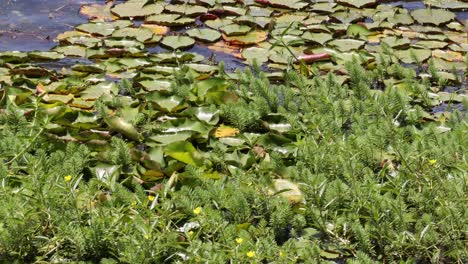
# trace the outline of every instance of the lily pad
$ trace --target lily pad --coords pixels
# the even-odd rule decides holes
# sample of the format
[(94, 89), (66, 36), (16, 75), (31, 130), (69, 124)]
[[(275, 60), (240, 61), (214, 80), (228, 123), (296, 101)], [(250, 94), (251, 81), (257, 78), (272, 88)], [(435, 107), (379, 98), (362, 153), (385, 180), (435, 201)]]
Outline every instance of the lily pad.
[(156, 14), (158, 15), (154, 15), (147, 17), (145, 21), (148, 23), (153, 23), (165, 26), (183, 26), (191, 24), (195, 22), (195, 19), (187, 17), (184, 17), (178, 14)]
[(187, 36), (166, 36), (168, 37), (164, 37), (160, 44), (169, 49), (176, 50), (181, 49), (188, 48), (194, 45), (196, 41), (192, 38)]
[(419, 9), (412, 11), (411, 14), (415, 20), (419, 23), (424, 24), (432, 24), (438, 26), (442, 24), (445, 24), (451, 21), (455, 18), (455, 14), (452, 12), (444, 10), (438, 9)]
[(230, 24), (230, 25), (223, 26), (218, 29), (228, 36), (231, 36), (244, 35), (250, 31), (251, 29), (249, 26), (243, 25), (234, 24)]
[(255, 47), (250, 47), (242, 50), (242, 56), (246, 61), (248, 63), (252, 65), (255, 59), (257, 63), (262, 64), (268, 61), (269, 52), (268, 49), (261, 48)]
[(82, 24), (76, 27), (76, 29), (85, 32), (95, 35), (103, 36), (107, 36), (111, 35), (114, 31), (115, 29), (114, 25), (113, 25), (109, 23), (103, 23), (100, 22), (96, 23), (90, 23)]
[(170, 4), (165, 6), (164, 9), (173, 13), (181, 14), (189, 16), (196, 16), (204, 14), (208, 12), (208, 9), (202, 6), (196, 5), (185, 4), (181, 4), (175, 5)]
[(354, 7), (359, 8), (361, 8), (371, 6), (377, 4), (378, 1), (374, 0), (337, 0), (338, 3)]
[(128, 27), (126, 28), (118, 29), (112, 33), (112, 37), (127, 38), (127, 37), (134, 38), (141, 42), (144, 42), (149, 40), (153, 37), (153, 33), (150, 29), (144, 28), (136, 28)]
[(147, 1), (137, 0), (132, 0), (124, 3), (118, 4), (113, 8), (112, 7), (111, 12), (118, 16), (123, 18), (128, 17), (142, 17), (154, 14), (158, 14), (162, 12), (164, 8), (163, 4), (159, 3), (151, 4), (147, 4)]
[(365, 41), (358, 40), (352, 39), (337, 39), (330, 42), (328, 42), (328, 45), (335, 47), (339, 50), (343, 52), (354, 50), (357, 50), (363, 47), (365, 43)]
[(262, 42), (266, 40), (268, 35), (269, 34), (265, 31), (259, 30), (253, 30), (255, 31), (251, 31), (245, 35), (239, 36), (232, 36), (222, 35), (224, 40), (232, 45), (236, 45), (241, 46), (254, 44)]
[(221, 38), (221, 33), (218, 32), (218, 31), (211, 29), (206, 28), (204, 29), (193, 29), (186, 31), (186, 34), (191, 37), (196, 39), (199, 40), (207, 42), (214, 42)]
[(313, 42), (318, 44), (323, 45), (329, 41), (333, 39), (333, 35), (328, 33), (314, 33), (307, 31), (309, 32), (305, 32), (302, 36), (303, 39), (309, 42)]
[(395, 52), (396, 57), (402, 61), (404, 63), (422, 63), (431, 57), (431, 51), (427, 49), (410, 49), (406, 50), (399, 50)]

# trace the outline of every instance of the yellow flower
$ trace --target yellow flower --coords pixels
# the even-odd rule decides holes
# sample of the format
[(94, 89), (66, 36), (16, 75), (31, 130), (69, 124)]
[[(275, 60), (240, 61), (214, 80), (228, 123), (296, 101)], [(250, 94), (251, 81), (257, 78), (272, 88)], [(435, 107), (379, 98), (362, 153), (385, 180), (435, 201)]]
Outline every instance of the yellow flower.
[(195, 234), (194, 233), (193, 231), (189, 231), (188, 233), (189, 237), (191, 237)]
[(279, 253), (280, 258), (281, 257), (285, 256), (284, 255), (284, 254), (281, 250)]
[(432, 159), (430, 160), (429, 161), (430, 165), (434, 165), (438, 162), (437, 161), (436, 159)]
[(150, 239), (150, 235), (149, 234), (145, 234), (144, 237), (147, 241), (148, 240)]
[(70, 175), (68, 175), (64, 177), (65, 182), (70, 182), (72, 180), (72, 176)]
[(202, 211), (202, 208), (200, 207), (198, 207), (194, 209), (193, 212), (195, 215), (199, 215)]
[(147, 197), (149, 201), (154, 201), (155, 200), (155, 196), (153, 195), (148, 195), (148, 197)]
[(246, 253), (247, 257), (252, 258), (255, 256), (255, 252), (254, 251), (250, 251)]
[(201, 257), (200, 256), (196, 256), (194, 259), (196, 263), (197, 261), (197, 263), (201, 262)]
[(241, 238), (236, 238), (236, 243), (238, 244), (242, 244), (243, 243), (243, 239)]
[(134, 200), (131, 204), (131, 207), (135, 207), (137, 204), (136, 200), (135, 202)]

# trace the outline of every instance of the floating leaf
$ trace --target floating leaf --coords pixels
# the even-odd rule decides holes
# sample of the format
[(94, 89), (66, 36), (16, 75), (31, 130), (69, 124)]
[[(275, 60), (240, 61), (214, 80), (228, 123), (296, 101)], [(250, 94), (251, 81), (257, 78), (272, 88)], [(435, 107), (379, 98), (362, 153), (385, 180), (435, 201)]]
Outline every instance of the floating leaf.
[(273, 182), (273, 189), (269, 191), (271, 192), (269, 193), (273, 195), (278, 194), (283, 197), (289, 200), (289, 202), (294, 203), (299, 203), (303, 201), (304, 197), (303, 193), (301, 191), (297, 185), (297, 184), (285, 179), (275, 179), (271, 182)]
[(174, 142), (164, 147), (164, 153), (169, 156), (175, 159), (184, 163), (189, 164), (193, 166), (199, 166), (203, 163), (201, 159), (201, 155), (198, 152), (190, 142), (182, 141), (178, 141), (180, 142)]
[(208, 9), (202, 6), (196, 5), (184, 4), (172, 5), (174, 4), (170, 4), (165, 6), (165, 10), (175, 13), (190, 16), (196, 16), (204, 14), (208, 12)]
[(251, 31), (245, 35), (239, 36), (228, 36), (223, 34), (223, 38), (224, 40), (232, 45), (237, 45), (241, 46), (254, 44), (259, 43), (266, 40), (268, 35), (267, 31), (255, 30)]
[(107, 23), (98, 22), (96, 23), (90, 23), (82, 24), (76, 27), (76, 29), (85, 32), (96, 35), (104, 36), (108, 36), (112, 34), (113, 33), (115, 29), (114, 25)]
[(192, 38), (187, 36), (165, 36), (161, 42), (161, 46), (162, 45), (169, 49), (175, 50), (179, 49), (188, 48), (194, 45), (196, 41)]
[(396, 57), (397, 57), (404, 63), (421, 63), (425, 61), (430, 58), (431, 54), (431, 51), (426, 49), (410, 49), (406, 50), (399, 50), (395, 52)]
[(343, 52), (360, 49), (364, 46), (365, 42), (360, 40), (350, 39), (337, 39), (327, 43), (328, 45), (336, 47), (339, 50)]
[(418, 9), (413, 11), (412, 10), (411, 14), (415, 20), (419, 23), (424, 24), (432, 24), (438, 26), (447, 23), (451, 21), (455, 18), (455, 14), (452, 12), (444, 10), (438, 9)]
[(141, 42), (144, 42), (150, 40), (153, 36), (153, 32), (149, 29), (142, 27), (144, 28), (134, 28), (129, 27), (125, 28), (119, 29), (112, 33), (112, 37), (124, 38), (131, 37), (129, 38), (134, 38)]
[(120, 133), (130, 139), (138, 141), (142, 139), (142, 137), (133, 125), (126, 121), (122, 118), (113, 116), (115, 117), (109, 117), (104, 119), (110, 129)]
[(196, 21), (192, 18), (184, 17), (178, 14), (156, 14), (158, 15), (154, 15), (147, 17), (145, 21), (148, 23), (154, 23), (165, 26), (182, 26), (191, 24), (195, 22)]
[(377, 1), (375, 0), (337, 0), (338, 3), (348, 5), (353, 7), (360, 8), (371, 6), (377, 4)]
[(228, 25), (224, 26), (223, 26), (218, 29), (228, 36), (233, 36), (244, 35), (250, 31), (252, 29), (248, 26), (244, 25), (233, 24)]
[(221, 38), (221, 34), (217, 31), (212, 29), (208, 29), (206, 28), (204, 29), (193, 29), (186, 31), (186, 34), (198, 40), (204, 41), (207, 42), (214, 42)]
[(261, 48), (255, 47), (249, 47), (242, 50), (242, 56), (249, 64), (253, 64), (254, 60), (258, 61), (257, 62), (257, 63), (262, 64), (268, 61), (268, 57), (269, 53), (268, 49)]
[(110, 10), (113, 4), (113, 2), (108, 2), (108, 3), (104, 5), (98, 4), (83, 5), (80, 9), (80, 13), (90, 18), (94, 18), (108, 20), (113, 20), (114, 16), (111, 14)]
[(113, 8), (111, 9), (112, 13), (116, 14), (117, 16), (125, 18), (126, 17), (142, 17), (154, 14), (158, 14), (162, 12), (164, 8), (161, 3), (150, 4), (146, 4), (146, 1), (126, 1), (128, 2), (118, 4)]

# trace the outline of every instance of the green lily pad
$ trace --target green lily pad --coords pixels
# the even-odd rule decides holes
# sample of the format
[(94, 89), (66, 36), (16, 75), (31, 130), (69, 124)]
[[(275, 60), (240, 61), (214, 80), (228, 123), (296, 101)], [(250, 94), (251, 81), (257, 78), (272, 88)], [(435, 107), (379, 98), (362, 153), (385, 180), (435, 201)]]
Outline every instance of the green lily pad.
[(468, 9), (468, 4), (466, 1), (462, 0), (461, 1), (457, 0), (424, 0), (424, 2), (426, 5), (444, 9), (459, 10)]
[(202, 6), (197, 5), (181, 4), (175, 5), (171, 4), (164, 6), (165, 10), (175, 13), (190, 16), (196, 16), (204, 14), (208, 12), (208, 9)]
[(119, 40), (121, 39), (115, 40), (117, 39), (105, 39), (104, 42), (105, 46), (109, 48), (131, 48), (129, 47), (140, 49), (140, 50), (144, 48), (144, 44), (140, 42), (135, 40), (125, 39)]
[(367, 37), (370, 33), (370, 32), (365, 26), (357, 24), (351, 24), (353, 25), (349, 25), (347, 29), (347, 35), (351, 37), (359, 38), (363, 39), (367, 39)]
[(408, 38), (401, 38), (395, 36), (391, 36), (380, 39), (382, 40), (380, 41), (386, 44), (395, 49), (400, 48), (408, 47), (411, 42)]
[(200, 154), (190, 142), (184, 141), (177, 141), (179, 142), (174, 142), (164, 147), (164, 153), (169, 156), (175, 159), (184, 163), (189, 164), (193, 166), (198, 166), (202, 164), (203, 163)]
[(250, 31), (251, 29), (249, 26), (243, 25), (234, 24), (230, 24), (230, 25), (223, 26), (218, 29), (228, 36), (231, 36), (244, 35)]
[(266, 8), (259, 7), (255, 6), (249, 6), (249, 14), (254, 17), (268, 17), (272, 14), (273, 10)]
[(112, 37), (123, 38), (128, 38), (126, 37), (134, 38), (140, 42), (144, 42), (149, 40), (153, 37), (153, 33), (150, 29), (142, 27), (138, 28), (127, 27), (127, 28), (118, 29), (112, 33)]
[(195, 40), (193, 38), (186, 36), (167, 36), (166, 38), (165, 36), (161, 42), (161, 46), (162, 45), (169, 49), (176, 50), (185, 48), (189, 48), (195, 44)]
[(95, 35), (103, 36), (107, 36), (111, 35), (114, 31), (115, 30), (115, 26), (110, 23), (106, 23), (98, 22), (96, 23), (90, 23), (82, 24), (76, 27), (76, 29), (85, 32)]
[(248, 63), (252, 65), (255, 59), (257, 63), (262, 64), (268, 61), (268, 57), (269, 53), (268, 49), (255, 47), (250, 47), (242, 50), (242, 56), (246, 61)]
[(73, 45), (69, 46), (59, 46), (54, 48), (53, 51), (55, 51), (64, 55), (68, 57), (85, 57), (86, 55), (86, 48), (81, 46)]
[(424, 24), (432, 24), (438, 26), (442, 24), (445, 24), (451, 21), (455, 18), (455, 14), (452, 12), (444, 10), (438, 9), (418, 9), (411, 12), (412, 17), (419, 23)]
[(365, 42), (365, 41), (358, 40), (352, 39), (337, 39), (326, 43), (329, 45), (335, 47), (339, 50), (343, 52), (360, 49), (364, 46)]
[(37, 60), (58, 60), (64, 58), (64, 55), (57, 52), (45, 51), (36, 51), (32, 52), (29, 52), (28, 55), (29, 58)]
[(133, 0), (123, 3), (115, 5), (111, 10), (111, 12), (118, 16), (123, 18), (130, 17), (142, 17), (160, 13), (163, 11), (164, 7), (162, 3), (148, 4), (147, 5), (147, 1), (136, 0)]
[(317, 43), (318, 44), (323, 45), (329, 41), (333, 39), (333, 35), (328, 33), (315, 33), (307, 31), (302, 36), (303, 39), (309, 42)]
[(88, 48), (93, 48), (101, 46), (102, 40), (99, 38), (97, 38), (85, 35), (81, 35), (77, 36), (73, 36), (66, 39), (61, 42), (63, 42), (68, 43), (72, 45), (77, 45), (84, 46)]
[(378, 3), (378, 1), (374, 0), (337, 0), (337, 4), (338, 3), (354, 7), (359, 8), (367, 7), (370, 6), (374, 5)]
[(214, 42), (221, 38), (221, 33), (218, 32), (218, 31), (211, 29), (206, 28), (204, 29), (191, 29), (187, 31), (186, 32), (187, 35), (198, 40), (204, 41), (207, 42)]
[(16, 51), (7, 51), (5, 52), (0, 52), (0, 60), (4, 62), (23, 62), (28, 60), (28, 54), (24, 52)]
[(449, 43), (442, 41), (426, 40), (422, 40), (415, 43), (415, 45), (416, 45), (431, 49), (441, 49), (447, 47)]
[(287, 199), (292, 203), (299, 203), (303, 201), (304, 197), (303, 193), (302, 193), (297, 184), (285, 179), (274, 179), (273, 182), (273, 187), (270, 191), (271, 195), (278, 194)]
[(232, 45), (240, 45), (238, 46), (249, 45), (259, 43), (265, 41), (267, 38), (268, 34), (266, 31), (258, 30), (255, 30), (251, 31), (245, 35), (239, 36), (228, 36), (223, 34), (223, 38), (224, 40)]
[(425, 61), (431, 57), (431, 50), (425, 49), (409, 49), (407, 50), (397, 50), (395, 53), (396, 57), (402, 61), (404, 63), (421, 63)]
[(195, 22), (195, 19), (187, 17), (184, 17), (178, 14), (156, 14), (158, 15), (154, 15), (147, 17), (145, 21), (148, 23), (153, 23), (165, 26), (183, 26), (191, 24)]
[(218, 30), (221, 27), (232, 24), (232, 20), (230, 19), (223, 19), (218, 18), (213, 20), (208, 20), (204, 22), (206, 26), (210, 27), (210, 28)]

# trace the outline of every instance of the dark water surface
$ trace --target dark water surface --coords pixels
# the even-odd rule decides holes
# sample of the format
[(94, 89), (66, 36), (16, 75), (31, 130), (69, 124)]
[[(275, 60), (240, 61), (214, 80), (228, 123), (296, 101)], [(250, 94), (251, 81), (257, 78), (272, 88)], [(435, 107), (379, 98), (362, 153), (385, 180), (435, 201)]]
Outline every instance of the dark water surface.
[(8, 51), (15, 50), (20, 51), (43, 50), (48, 50), (56, 45), (52, 40), (61, 32), (72, 29), (75, 25), (86, 22), (87, 18), (79, 14), (80, 5), (103, 2), (104, 4), (105, 0), (0, 0), (0, 51)]

